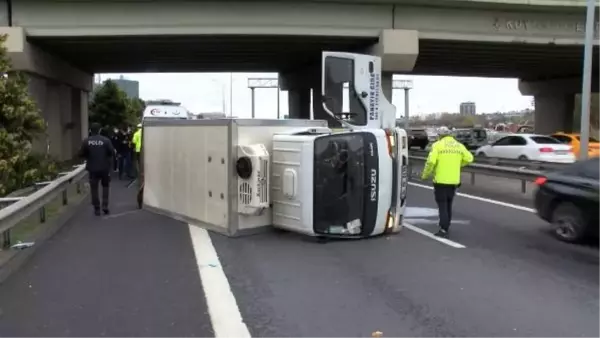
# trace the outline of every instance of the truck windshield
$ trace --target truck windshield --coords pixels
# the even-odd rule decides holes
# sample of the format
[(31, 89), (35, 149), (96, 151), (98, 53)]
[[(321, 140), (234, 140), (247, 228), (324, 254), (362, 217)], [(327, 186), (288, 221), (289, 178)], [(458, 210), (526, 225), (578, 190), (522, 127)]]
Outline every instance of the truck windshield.
[(314, 188), (313, 225), (315, 233), (328, 234), (353, 234), (358, 235), (371, 232), (375, 224), (371, 222), (368, 209), (372, 209), (371, 204), (375, 205), (374, 212), (376, 213), (378, 183), (377, 164), (377, 145), (374, 135), (367, 133), (351, 133), (353, 134), (331, 135), (316, 139), (314, 146)]

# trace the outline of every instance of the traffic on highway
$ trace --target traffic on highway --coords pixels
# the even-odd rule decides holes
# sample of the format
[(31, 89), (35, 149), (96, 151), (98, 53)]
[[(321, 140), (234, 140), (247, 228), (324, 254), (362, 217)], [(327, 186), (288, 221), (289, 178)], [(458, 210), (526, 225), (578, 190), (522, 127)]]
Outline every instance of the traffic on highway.
[[(580, 135), (576, 133), (557, 132), (550, 135), (535, 134), (531, 128), (523, 126), (514, 133), (494, 130), (479, 127), (469, 128), (454, 128), (451, 133), (458, 141), (462, 143), (478, 157), (489, 157), (505, 159), (524, 160), (557, 163), (573, 163), (579, 158), (581, 145)], [(417, 127), (408, 129), (409, 139), (409, 144), (411, 148), (417, 147), (424, 150), (437, 140), (437, 128), (431, 127), (425, 128)], [(589, 137), (588, 157), (600, 157), (600, 142), (593, 137)]]

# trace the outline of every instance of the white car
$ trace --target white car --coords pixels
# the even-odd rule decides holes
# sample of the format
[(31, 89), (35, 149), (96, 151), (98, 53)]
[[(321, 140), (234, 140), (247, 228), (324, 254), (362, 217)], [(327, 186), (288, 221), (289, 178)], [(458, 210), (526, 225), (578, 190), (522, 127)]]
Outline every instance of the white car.
[(571, 147), (549, 136), (534, 134), (512, 134), (501, 138), (492, 144), (480, 147), (475, 152), (475, 156), (538, 161), (543, 162), (566, 163), (572, 163), (576, 160)]

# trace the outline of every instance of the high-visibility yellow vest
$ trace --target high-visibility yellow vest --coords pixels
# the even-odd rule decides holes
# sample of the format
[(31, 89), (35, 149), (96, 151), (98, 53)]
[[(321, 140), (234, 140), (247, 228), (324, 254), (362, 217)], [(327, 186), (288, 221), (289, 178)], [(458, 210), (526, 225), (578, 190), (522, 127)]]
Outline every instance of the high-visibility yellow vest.
[(460, 184), (461, 172), (461, 168), (469, 163), (473, 162), (473, 155), (468, 151), (464, 145), (451, 136), (445, 136), (433, 144), (429, 153), (421, 179), (427, 179), (433, 173), (434, 177), (432, 182), (436, 183), (456, 185)]
[(136, 153), (140, 153), (141, 152), (142, 142), (142, 130), (141, 128), (137, 130), (136, 131), (133, 135), (132, 140), (133, 143), (135, 148), (134, 148)]

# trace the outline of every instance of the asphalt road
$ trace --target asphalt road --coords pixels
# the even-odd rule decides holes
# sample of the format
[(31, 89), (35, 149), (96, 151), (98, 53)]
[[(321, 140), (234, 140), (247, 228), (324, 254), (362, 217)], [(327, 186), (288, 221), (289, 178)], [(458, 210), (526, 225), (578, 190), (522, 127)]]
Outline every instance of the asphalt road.
[[(368, 336), (377, 329), (387, 336), (599, 336), (598, 252), (596, 247), (574, 246), (558, 242), (548, 235), (545, 224), (533, 214), (479, 201), (458, 197), (456, 203), (451, 239), (467, 247), (463, 249), (454, 248), (405, 228), (400, 235), (353, 242), (333, 242), (318, 244), (289, 233), (277, 232), (260, 235), (234, 241), (214, 234), (212, 238), (244, 318), (253, 336)], [(432, 191), (411, 186), (409, 205), (415, 207), (433, 207)], [(423, 214), (405, 221), (432, 232), (436, 229), (434, 217), (422, 217), (428, 210), (415, 211)]]
[(135, 190), (124, 190), (122, 182), (113, 182), (112, 216), (100, 218), (93, 215), (91, 206), (86, 203), (72, 220), (40, 248), (20, 270), (0, 285), (0, 336), (213, 336), (212, 329), (187, 225), (167, 218), (136, 209)]
[[(23, 268), (0, 286), (0, 336), (214, 336), (211, 322), (228, 321), (233, 315), (224, 305), (229, 302), (224, 288), (229, 287), (251, 336), (369, 336), (378, 329), (386, 336), (599, 336), (598, 247), (569, 245), (557, 241), (547, 233), (547, 226), (532, 213), (463, 197), (456, 198), (451, 240), (466, 247), (456, 248), (408, 228), (397, 235), (358, 241), (333, 241), (322, 244), (289, 232), (275, 231), (237, 239), (211, 234), (210, 239), (220, 261), (200, 278), (197, 245), (191, 240), (187, 225), (143, 211), (135, 212), (133, 192), (120, 191), (112, 219), (97, 219), (84, 208), (74, 221), (41, 248)], [(431, 190), (410, 185), (408, 224), (430, 232), (435, 231), (436, 218)], [(223, 299), (220, 310), (208, 307), (204, 298)], [(209, 272), (222, 269), (228, 282), (222, 283)]]

